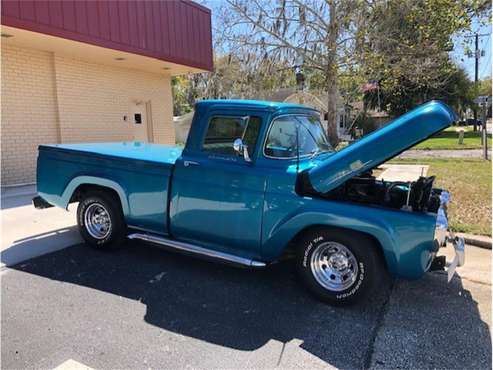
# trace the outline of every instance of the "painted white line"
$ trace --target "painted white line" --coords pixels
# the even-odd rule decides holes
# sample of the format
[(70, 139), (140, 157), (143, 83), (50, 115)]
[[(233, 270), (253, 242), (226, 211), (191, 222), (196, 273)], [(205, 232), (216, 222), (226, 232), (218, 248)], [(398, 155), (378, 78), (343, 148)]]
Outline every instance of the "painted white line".
[(69, 359), (61, 364), (55, 368), (53, 369), (56, 370), (94, 370), (88, 366), (78, 362), (72, 359)]

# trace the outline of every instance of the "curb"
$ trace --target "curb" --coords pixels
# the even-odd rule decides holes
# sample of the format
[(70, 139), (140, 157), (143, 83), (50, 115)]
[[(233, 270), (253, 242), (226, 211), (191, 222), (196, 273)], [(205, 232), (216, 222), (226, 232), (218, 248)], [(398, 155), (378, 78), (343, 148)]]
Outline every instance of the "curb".
[(1, 194), (1, 199), (7, 199), (16, 197), (36, 195), (37, 194), (37, 190), (35, 184), (29, 184), (31, 185), (13, 186), (2, 186), (0, 190)]
[(457, 233), (456, 235), (464, 238), (465, 243), (471, 245), (482, 248), (488, 249), (492, 250), (492, 238), (486, 236), (482, 236), (469, 234)]

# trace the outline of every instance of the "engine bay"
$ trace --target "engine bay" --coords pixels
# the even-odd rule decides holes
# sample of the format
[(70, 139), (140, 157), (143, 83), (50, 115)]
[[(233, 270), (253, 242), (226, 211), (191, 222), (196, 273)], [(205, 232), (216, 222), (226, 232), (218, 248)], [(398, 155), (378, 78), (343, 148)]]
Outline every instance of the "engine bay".
[(396, 209), (410, 210), (418, 212), (429, 212), (436, 213), (440, 205), (440, 196), (441, 190), (437, 189), (433, 189), (434, 176), (425, 177), (421, 176), (416, 181), (408, 182), (386, 181), (377, 179), (373, 174), (371, 170), (365, 173), (350, 179), (343, 184), (321, 196), (327, 199), (375, 205)]

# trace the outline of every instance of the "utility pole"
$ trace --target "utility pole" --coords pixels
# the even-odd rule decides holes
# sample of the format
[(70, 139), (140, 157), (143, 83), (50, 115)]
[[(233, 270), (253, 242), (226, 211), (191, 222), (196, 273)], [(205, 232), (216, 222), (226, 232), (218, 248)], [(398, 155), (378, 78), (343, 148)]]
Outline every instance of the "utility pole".
[[(474, 37), (475, 39), (475, 47), (474, 54), (470, 52), (467, 53), (468, 57), (474, 57), (475, 59), (475, 79), (474, 81), (475, 91), (476, 96), (478, 91), (479, 71), (479, 61), (480, 57), (484, 56), (484, 50), (480, 50), (479, 47), (479, 38), (484, 36), (488, 36), (490, 34), (481, 34), (475, 33), (474, 35), (466, 36), (464, 37)], [(478, 114), (476, 106), (473, 111), (474, 117), (474, 131), (477, 131), (477, 122)]]
[(483, 148), (483, 157), (486, 161), (488, 158), (488, 154), (487, 135), (487, 127), (486, 123), (488, 106), (487, 102), (483, 102), (483, 120), (482, 128)]
[(491, 95), (487, 95), (483, 96), (478, 96), (474, 101), (478, 106), (482, 108), (482, 120), (483, 120), (481, 137), (482, 139), (483, 153), (483, 157), (486, 161), (488, 159), (488, 155), (487, 134), (487, 127), (486, 122), (487, 116), (487, 112), (492, 103), (492, 99)]
[[(479, 63), (479, 59), (480, 57), (478, 52), (479, 50), (479, 36), (477, 32), (475, 35), (475, 80), (474, 85), (475, 89), (475, 93), (477, 96), (478, 88), (478, 83)], [(473, 113), (474, 111), (474, 122), (473, 131), (477, 131), (477, 108), (475, 107)]]

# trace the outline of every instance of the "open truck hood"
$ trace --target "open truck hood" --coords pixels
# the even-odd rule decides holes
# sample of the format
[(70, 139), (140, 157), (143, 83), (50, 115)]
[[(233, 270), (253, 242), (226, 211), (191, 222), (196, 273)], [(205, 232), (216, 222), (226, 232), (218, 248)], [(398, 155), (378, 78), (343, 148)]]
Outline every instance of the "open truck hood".
[(305, 177), (316, 192), (325, 193), (335, 188), (351, 178), (374, 168), (380, 164), (389, 160), (404, 151), (451, 125), (458, 118), (455, 112), (447, 105), (439, 101), (430, 101), (399, 117), (380, 129), (373, 132), (331, 156), (314, 167), (308, 170)]

